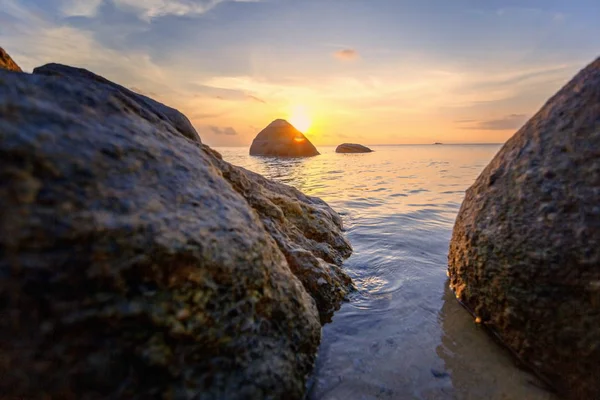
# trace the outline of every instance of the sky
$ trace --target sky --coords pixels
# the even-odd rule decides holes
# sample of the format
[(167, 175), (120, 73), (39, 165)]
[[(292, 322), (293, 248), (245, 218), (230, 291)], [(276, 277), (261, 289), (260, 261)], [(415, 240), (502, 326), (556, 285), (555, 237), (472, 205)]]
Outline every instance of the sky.
[(26, 72), (51, 61), (86, 68), (137, 92), (150, 96), (187, 114), (204, 142), (213, 146), (248, 146), (257, 133), (274, 119), (284, 118), (298, 126), (315, 145), (336, 145), (346, 141), (370, 145), (425, 143), (503, 143), (580, 69), (600, 55), (600, 1), (596, 0), (251, 0), (0, 0), (0, 44)]

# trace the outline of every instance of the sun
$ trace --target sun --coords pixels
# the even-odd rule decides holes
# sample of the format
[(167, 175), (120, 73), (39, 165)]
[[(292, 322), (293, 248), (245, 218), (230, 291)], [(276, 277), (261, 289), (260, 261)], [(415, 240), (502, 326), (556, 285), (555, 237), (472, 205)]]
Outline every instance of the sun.
[(290, 113), (288, 121), (297, 129), (301, 132), (305, 133), (310, 127), (312, 122), (309, 114), (305, 106), (295, 106)]

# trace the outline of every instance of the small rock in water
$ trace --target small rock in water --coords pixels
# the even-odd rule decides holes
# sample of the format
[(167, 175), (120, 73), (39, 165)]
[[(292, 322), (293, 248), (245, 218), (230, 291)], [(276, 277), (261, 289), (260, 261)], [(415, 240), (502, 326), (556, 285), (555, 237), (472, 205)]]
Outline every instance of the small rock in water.
[(369, 153), (374, 151), (365, 146), (359, 144), (349, 143), (345, 143), (340, 145), (336, 148), (336, 153)]

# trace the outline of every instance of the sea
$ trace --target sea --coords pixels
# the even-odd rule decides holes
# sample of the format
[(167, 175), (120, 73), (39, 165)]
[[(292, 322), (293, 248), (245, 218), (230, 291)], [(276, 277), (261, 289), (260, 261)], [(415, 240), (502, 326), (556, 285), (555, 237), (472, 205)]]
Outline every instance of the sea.
[(273, 158), (248, 156), (248, 148), (215, 148), (228, 161), (272, 179), (295, 187), (306, 194), (322, 198), (343, 217), (347, 237), (355, 250), (344, 266), (358, 288), (335, 315), (332, 322), (325, 325), (315, 370), (309, 382), (307, 398), (311, 400), (380, 399), (422, 399), (555, 400), (554, 396), (531, 374), (519, 367), (506, 349), (502, 348), (459, 304), (448, 287), (447, 256), (453, 225), (466, 191), (502, 145), (412, 145), (370, 146), (375, 152), (363, 154), (337, 154), (334, 147), (319, 147), (320, 156), (308, 158)]

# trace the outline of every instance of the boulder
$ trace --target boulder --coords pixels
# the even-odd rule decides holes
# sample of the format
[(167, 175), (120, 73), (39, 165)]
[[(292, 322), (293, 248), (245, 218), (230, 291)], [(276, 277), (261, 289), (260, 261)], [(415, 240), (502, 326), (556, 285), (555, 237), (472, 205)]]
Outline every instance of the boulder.
[(23, 72), (20, 67), (16, 64), (7, 52), (1, 47), (0, 48), (0, 69), (5, 69), (11, 71), (19, 72)]
[(600, 399), (600, 254), (600, 58), (581, 72), (555, 95), (508, 141), (467, 192), (455, 224), (449, 251), (449, 273), (451, 285), (458, 299), (488, 327), (525, 363), (542, 376), (567, 399)]
[(186, 116), (181, 113), (177, 110), (160, 103), (146, 96), (137, 93), (84, 69), (67, 66), (59, 64), (51, 63), (34, 69), (33, 73), (41, 75), (61, 77), (70, 80), (75, 79), (79, 80), (83, 79), (92, 82), (100, 83), (107, 96), (110, 94), (119, 97), (125, 97), (131, 101), (127, 102), (136, 108), (133, 111), (138, 113), (143, 118), (154, 124), (161, 126), (169, 125), (182, 135), (194, 141), (201, 142), (200, 137)]
[(0, 393), (7, 397), (95, 399), (106, 398), (301, 399), (319, 346), (321, 325), (338, 306), (352, 283), (339, 266), (352, 250), (343, 235), (341, 218), (323, 201), (224, 162), (218, 153), (203, 144), (187, 119), (177, 111), (83, 70), (55, 64), (36, 69), (34, 74), (16, 74), (0, 70), (0, 302)]
[(358, 144), (349, 143), (345, 143), (340, 145), (336, 148), (336, 153), (369, 153), (373, 151), (369, 148), (365, 146)]
[(299, 131), (295, 127), (285, 120), (281, 119), (277, 119), (271, 123), (256, 136), (250, 148), (250, 155), (257, 156), (299, 157), (306, 157), (315, 156), (320, 154), (312, 143)]

